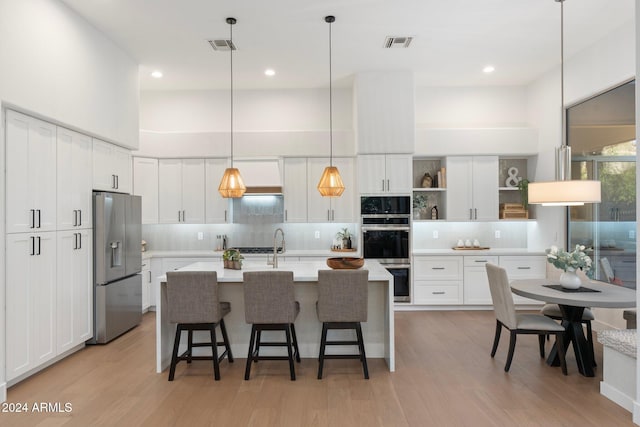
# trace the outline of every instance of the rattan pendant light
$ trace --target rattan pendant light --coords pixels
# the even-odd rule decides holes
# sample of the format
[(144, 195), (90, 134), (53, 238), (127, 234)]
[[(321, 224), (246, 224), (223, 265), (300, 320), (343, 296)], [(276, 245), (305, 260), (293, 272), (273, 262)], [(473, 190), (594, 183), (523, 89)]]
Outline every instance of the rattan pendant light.
[(532, 182), (528, 184), (528, 204), (540, 204), (544, 206), (578, 206), (587, 203), (601, 203), (601, 182), (594, 180), (571, 180), (571, 150), (566, 141), (566, 131), (564, 105), (564, 30), (563, 26), (564, 20), (563, 6), (564, 0), (554, 0), (560, 3), (561, 12), (561, 116), (562, 146), (556, 149), (556, 180), (545, 182)]
[(332, 161), (333, 152), (332, 131), (332, 41), (331, 24), (336, 21), (334, 16), (328, 15), (324, 19), (329, 25), (329, 112), (330, 134), (330, 165), (325, 168), (318, 184), (317, 189), (323, 197), (338, 197), (342, 195), (345, 189), (343, 182), (337, 167), (333, 166)]
[(218, 190), (223, 198), (239, 198), (243, 196), (246, 190), (246, 187), (238, 169), (233, 167), (233, 52), (236, 48), (233, 44), (233, 25), (237, 22), (235, 18), (230, 17), (225, 20), (229, 24), (230, 30), (230, 109), (230, 143), (231, 147), (230, 158), (230, 167), (226, 169), (220, 183)]

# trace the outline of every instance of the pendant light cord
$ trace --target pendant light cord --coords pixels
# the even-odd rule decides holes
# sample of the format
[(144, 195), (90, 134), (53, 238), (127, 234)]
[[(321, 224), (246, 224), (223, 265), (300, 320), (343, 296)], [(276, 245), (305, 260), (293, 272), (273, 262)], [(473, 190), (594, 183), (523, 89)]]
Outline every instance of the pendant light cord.
[(233, 97), (233, 51), (235, 47), (233, 43), (233, 32), (232, 28), (236, 21), (234, 18), (228, 18), (227, 21), (230, 25), (230, 45), (231, 43), (230, 52), (230, 132), (231, 152), (230, 150), (231, 158), (231, 168), (233, 168), (233, 116), (234, 112)]
[(564, 0), (555, 0), (560, 2), (561, 8), (561, 15), (560, 36), (561, 42), (560, 57), (561, 61), (560, 65), (561, 77), (561, 114), (562, 138), (561, 142), (563, 147), (567, 145), (566, 136), (566, 114), (564, 110), (564, 13), (563, 8), (564, 4)]
[(332, 127), (332, 26), (332, 22), (336, 19), (333, 17), (327, 17), (326, 20), (329, 24), (329, 109), (330, 115), (329, 119), (330, 125), (330, 166), (333, 166), (332, 162), (333, 150)]

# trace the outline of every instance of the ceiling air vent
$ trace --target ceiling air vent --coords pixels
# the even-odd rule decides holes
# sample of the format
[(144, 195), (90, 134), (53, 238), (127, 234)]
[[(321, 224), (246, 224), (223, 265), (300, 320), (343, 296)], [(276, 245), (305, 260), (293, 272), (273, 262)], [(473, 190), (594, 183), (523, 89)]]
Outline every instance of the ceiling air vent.
[(213, 40), (208, 40), (208, 42), (214, 50), (218, 51), (222, 51), (237, 50), (235, 46), (230, 39), (215, 39)]
[(409, 36), (387, 36), (384, 43), (384, 48), (408, 48), (413, 38)]

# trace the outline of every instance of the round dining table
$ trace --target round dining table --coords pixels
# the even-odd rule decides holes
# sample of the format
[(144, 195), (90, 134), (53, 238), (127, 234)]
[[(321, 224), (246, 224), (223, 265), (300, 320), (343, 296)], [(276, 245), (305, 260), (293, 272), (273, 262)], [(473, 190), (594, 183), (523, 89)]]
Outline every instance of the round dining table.
[[(563, 289), (558, 282), (548, 279), (527, 279), (525, 280), (515, 280), (510, 283), (512, 292), (518, 295), (545, 302), (558, 304), (562, 314), (562, 324), (565, 328), (564, 341), (565, 353), (570, 343), (573, 347), (579, 371), (583, 376), (594, 377), (594, 356), (584, 334), (581, 321), (583, 313), (585, 307), (617, 308), (630, 308), (636, 306), (636, 290), (603, 282), (590, 280), (583, 282), (580, 288), (576, 290)], [(556, 366), (560, 364), (556, 346), (556, 342), (547, 360), (548, 365)]]

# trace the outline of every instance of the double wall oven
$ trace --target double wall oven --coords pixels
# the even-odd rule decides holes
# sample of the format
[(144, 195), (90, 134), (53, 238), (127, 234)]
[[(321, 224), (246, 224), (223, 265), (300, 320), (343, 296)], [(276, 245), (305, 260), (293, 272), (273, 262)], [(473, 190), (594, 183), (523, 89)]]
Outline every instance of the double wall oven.
[(378, 260), (394, 277), (394, 301), (399, 302), (410, 302), (410, 291), (411, 287), (410, 262), (410, 196), (362, 196), (361, 201), (361, 218), (362, 246), (364, 258)]

